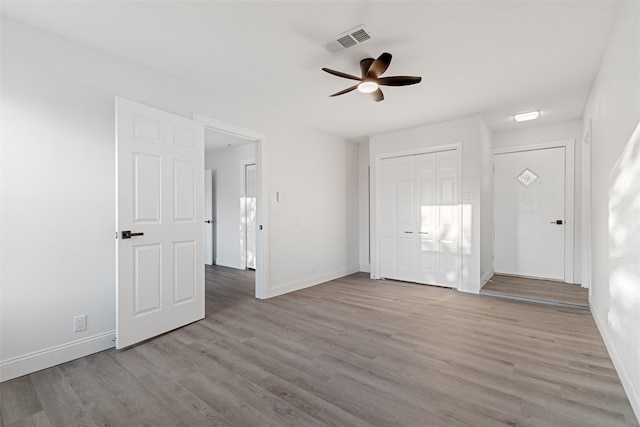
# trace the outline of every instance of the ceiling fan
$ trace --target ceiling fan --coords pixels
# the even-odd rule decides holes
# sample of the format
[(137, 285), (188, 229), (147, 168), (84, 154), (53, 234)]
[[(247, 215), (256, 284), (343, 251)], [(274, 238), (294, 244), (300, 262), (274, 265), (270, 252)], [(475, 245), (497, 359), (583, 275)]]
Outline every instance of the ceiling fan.
[(411, 76), (401, 76), (379, 77), (386, 71), (390, 64), (392, 58), (392, 54), (384, 52), (377, 59), (369, 58), (365, 58), (360, 61), (360, 66), (362, 77), (359, 77), (349, 74), (327, 68), (322, 68), (322, 70), (330, 74), (349, 79), (359, 81), (360, 83), (338, 92), (330, 95), (332, 97), (344, 94), (352, 91), (356, 89), (361, 92), (366, 93), (371, 93), (375, 101), (379, 102), (383, 100), (384, 96), (379, 86), (403, 86), (416, 84), (421, 81), (421, 77)]

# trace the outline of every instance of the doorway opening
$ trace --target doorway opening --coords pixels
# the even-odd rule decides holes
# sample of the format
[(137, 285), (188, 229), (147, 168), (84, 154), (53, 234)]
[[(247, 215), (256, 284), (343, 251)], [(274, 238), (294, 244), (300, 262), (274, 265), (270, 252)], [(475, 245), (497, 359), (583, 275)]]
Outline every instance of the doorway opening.
[(205, 168), (211, 170), (212, 230), (206, 232), (205, 239), (215, 240), (213, 265), (207, 268), (207, 277), (211, 283), (216, 283), (215, 276), (233, 274), (239, 270), (248, 270), (243, 276), (254, 282), (254, 296), (260, 299), (266, 298), (266, 223), (267, 219), (264, 198), (266, 194), (266, 136), (256, 131), (200, 115), (194, 113), (194, 120), (203, 123), (205, 127)]

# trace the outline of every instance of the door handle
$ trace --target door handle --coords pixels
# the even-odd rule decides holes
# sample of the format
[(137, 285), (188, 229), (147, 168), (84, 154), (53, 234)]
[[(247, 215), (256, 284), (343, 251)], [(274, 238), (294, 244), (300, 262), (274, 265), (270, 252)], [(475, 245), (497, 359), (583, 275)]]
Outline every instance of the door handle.
[(212, 221), (210, 220), (206, 220), (203, 222), (208, 223), (212, 223)]
[(552, 221), (549, 223), (554, 224), (561, 225), (563, 224), (563, 220), (555, 220), (557, 221)]
[(406, 231), (403, 233), (408, 234), (412, 234), (414, 233), (410, 231)]
[(138, 236), (142, 236), (145, 234), (141, 232), (139, 233), (133, 233), (129, 230), (125, 230), (127, 231), (122, 231), (122, 239), (129, 239), (132, 237)]

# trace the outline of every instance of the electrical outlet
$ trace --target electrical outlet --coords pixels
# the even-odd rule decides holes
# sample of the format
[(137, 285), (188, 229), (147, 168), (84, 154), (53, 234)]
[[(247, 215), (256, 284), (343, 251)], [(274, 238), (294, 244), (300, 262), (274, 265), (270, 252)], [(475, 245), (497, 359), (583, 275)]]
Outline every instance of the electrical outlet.
[(74, 332), (86, 331), (87, 327), (87, 316), (85, 315), (74, 316)]

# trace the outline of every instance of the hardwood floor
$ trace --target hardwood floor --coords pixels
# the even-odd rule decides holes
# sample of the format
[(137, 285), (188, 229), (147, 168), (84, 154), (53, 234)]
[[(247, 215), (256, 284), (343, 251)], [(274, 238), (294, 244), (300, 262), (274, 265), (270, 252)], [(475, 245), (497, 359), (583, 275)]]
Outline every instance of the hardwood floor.
[(496, 274), (490, 280), (481, 290), (481, 294), (485, 295), (519, 299), (524, 301), (559, 305), (563, 305), (568, 307), (589, 309), (588, 293), (588, 289), (583, 288), (579, 285), (572, 284), (568, 284), (556, 281), (537, 279)]
[(1, 423), (5, 426), (317, 426), (396, 426), (638, 426), (636, 420), (589, 311), (531, 304), (466, 294), (442, 288), (368, 279), (367, 274), (357, 274), (263, 302), (253, 298), (253, 273), (222, 268), (207, 268), (207, 318), (124, 351), (108, 350), (1, 384)]

